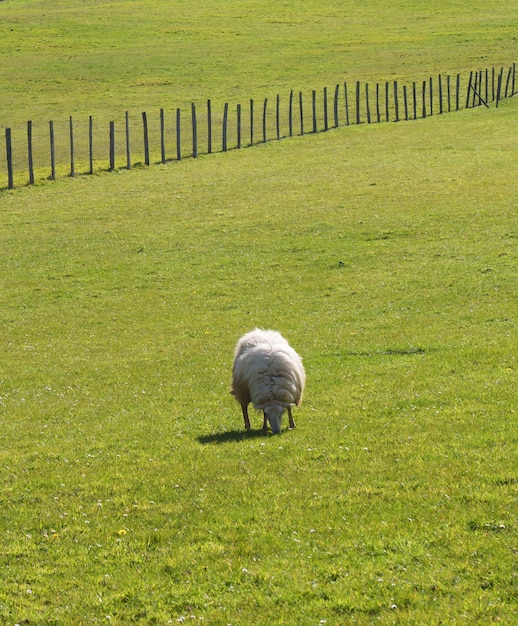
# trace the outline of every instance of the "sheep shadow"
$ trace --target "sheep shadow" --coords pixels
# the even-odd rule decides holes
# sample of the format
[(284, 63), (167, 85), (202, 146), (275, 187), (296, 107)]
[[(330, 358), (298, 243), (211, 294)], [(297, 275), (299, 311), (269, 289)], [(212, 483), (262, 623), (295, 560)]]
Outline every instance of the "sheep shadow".
[(219, 444), (235, 442), (239, 442), (251, 439), (263, 438), (269, 436), (262, 433), (264, 432), (260, 429), (247, 431), (245, 430), (234, 430), (200, 436), (196, 439), (202, 444)]

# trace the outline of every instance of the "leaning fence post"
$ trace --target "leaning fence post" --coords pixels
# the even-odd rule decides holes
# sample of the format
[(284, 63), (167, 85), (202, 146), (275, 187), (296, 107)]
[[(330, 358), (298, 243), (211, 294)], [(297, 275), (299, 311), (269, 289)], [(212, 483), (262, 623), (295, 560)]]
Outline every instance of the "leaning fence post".
[(51, 168), (51, 180), (55, 180), (56, 176), (55, 159), (55, 147), (54, 126), (53, 121), (49, 121), (50, 146)]
[(13, 166), (12, 153), (12, 145), (11, 128), (5, 128), (6, 148), (7, 167), (8, 175), (8, 188), (13, 190), (14, 186)]
[(470, 94), (472, 86), (473, 76), (473, 71), (471, 71), (470, 74), (468, 83), (466, 99), (466, 103), (465, 108), (469, 108), (469, 104)]
[(33, 156), (32, 133), (32, 121), (27, 121), (27, 129), (28, 151), (28, 156), (29, 178), (29, 184), (34, 184), (34, 179)]
[(503, 66), (498, 76), (497, 84), (496, 103), (496, 107), (500, 106), (499, 105), (499, 101), (501, 97), (501, 92), (503, 73)]
[(507, 98), (508, 96), (508, 92), (511, 81), (512, 75), (512, 65), (509, 69), (507, 76), (505, 91), (505, 93), (504, 97)]
[(71, 115), (69, 119), (70, 141), (70, 176), (73, 177), (75, 176), (75, 166), (74, 143), (73, 120)]

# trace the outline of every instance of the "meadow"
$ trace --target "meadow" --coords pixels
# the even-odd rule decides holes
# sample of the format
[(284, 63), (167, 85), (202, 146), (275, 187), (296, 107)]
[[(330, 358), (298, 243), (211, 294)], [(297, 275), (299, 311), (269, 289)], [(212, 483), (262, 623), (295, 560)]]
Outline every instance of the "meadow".
[[(517, 324), (516, 97), (491, 107), (396, 124), (360, 125), (170, 164), (62, 180), (0, 193), (0, 236), (4, 246), (0, 279), (0, 569), (0, 622), (7, 624), (459, 624), (515, 623), (518, 616), (516, 373)], [(308, 379), (303, 405), (294, 412), (297, 429), (263, 437), (261, 416), (251, 413), (254, 431), (245, 434), (240, 408), (229, 394), (233, 347), (239, 335), (256, 326), (278, 328), (303, 357)], [(496, 3), (475, 5), (468, 15), (439, 1), (427, 13), (429, 21), (453, 14), (466, 45), (454, 38), (427, 64), (453, 70), (473, 66), (472, 52), (484, 48), (496, 65), (505, 51), (488, 23), (497, 24)], [(388, 2), (365, 14), (352, 2), (350, 17), (362, 18), (365, 71), (387, 76), (392, 58), (373, 43), (393, 32), (394, 55), (405, 61), (396, 18), (388, 22)], [(200, 26), (234, 14), (244, 3), (189, 5)], [(295, 62), (269, 68), (250, 73), (259, 91), (276, 74), (279, 81), (295, 80)], [(305, 5), (322, 18), (321, 41), (334, 41), (333, 20), (323, 18), (343, 5)], [(92, 4), (61, 1), (52, 4), (93, 19)], [(158, 23), (167, 3), (135, 2), (108, 6), (153, 9)], [(45, 115), (48, 102), (26, 88), (26, 106)], [(49, 2), (4, 2), (1, 11), (44, 8)], [(317, 55), (307, 74), (338, 71)], [(65, 111), (79, 97), (74, 87), (58, 106)], [(245, 21), (258, 16), (260, 6), (249, 2)], [(298, 52), (305, 50), (301, 38), (316, 29), (297, 30)], [(239, 80), (237, 62), (224, 89)], [(123, 103), (124, 86), (111, 95)], [(97, 2), (100, 22), (107, 9)], [(456, 46), (459, 65), (451, 68)]]

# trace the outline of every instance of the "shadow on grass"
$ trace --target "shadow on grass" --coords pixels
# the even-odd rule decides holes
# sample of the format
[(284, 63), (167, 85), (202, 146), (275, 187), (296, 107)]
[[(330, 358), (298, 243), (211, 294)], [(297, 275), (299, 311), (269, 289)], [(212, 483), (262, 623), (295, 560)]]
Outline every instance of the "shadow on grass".
[(267, 436), (263, 434), (262, 428), (257, 430), (252, 430), (248, 431), (240, 430), (235, 430), (201, 436), (197, 438), (200, 443), (205, 444), (218, 444), (234, 442), (238, 442), (251, 439), (261, 438)]

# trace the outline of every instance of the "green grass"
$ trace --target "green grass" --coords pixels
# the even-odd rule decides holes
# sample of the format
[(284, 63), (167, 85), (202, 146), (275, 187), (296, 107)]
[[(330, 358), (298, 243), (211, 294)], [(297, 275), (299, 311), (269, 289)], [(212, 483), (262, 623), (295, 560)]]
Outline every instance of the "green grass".
[[(0, 285), (1, 363), (0, 619), (5, 623), (80, 623), (341, 624), (515, 623), (517, 617), (516, 292), (516, 100), (488, 110), (473, 110), (415, 122), (353, 127), (149, 169), (73, 179), (1, 193), (0, 231), (5, 251)], [(295, 416), (299, 428), (278, 436), (260, 436), (261, 418), (254, 415), (252, 435), (244, 434), (240, 409), (228, 392), (233, 346), (239, 335), (257, 325), (281, 330), (304, 358), (308, 379), (305, 400)]]
[(195, 2), (143, 0), (105, 2), (98, 0), (5, 0), (0, 6), (0, 54), (2, 61), (0, 100), (0, 127), (14, 127), (32, 119), (37, 124), (68, 119), (68, 115), (86, 120), (88, 116), (110, 121), (128, 110), (133, 113), (190, 106), (191, 101), (204, 103), (210, 97), (219, 111), (225, 102), (235, 103), (289, 93), (289, 89), (307, 91), (346, 80), (379, 81), (396, 79), (421, 80), (440, 73), (448, 74), (511, 64), (518, 56), (518, 20), (514, 0), (473, 1), (468, 5), (440, 0), (424, 4), (417, 0), (362, 2), (289, 2), (237, 0)]

